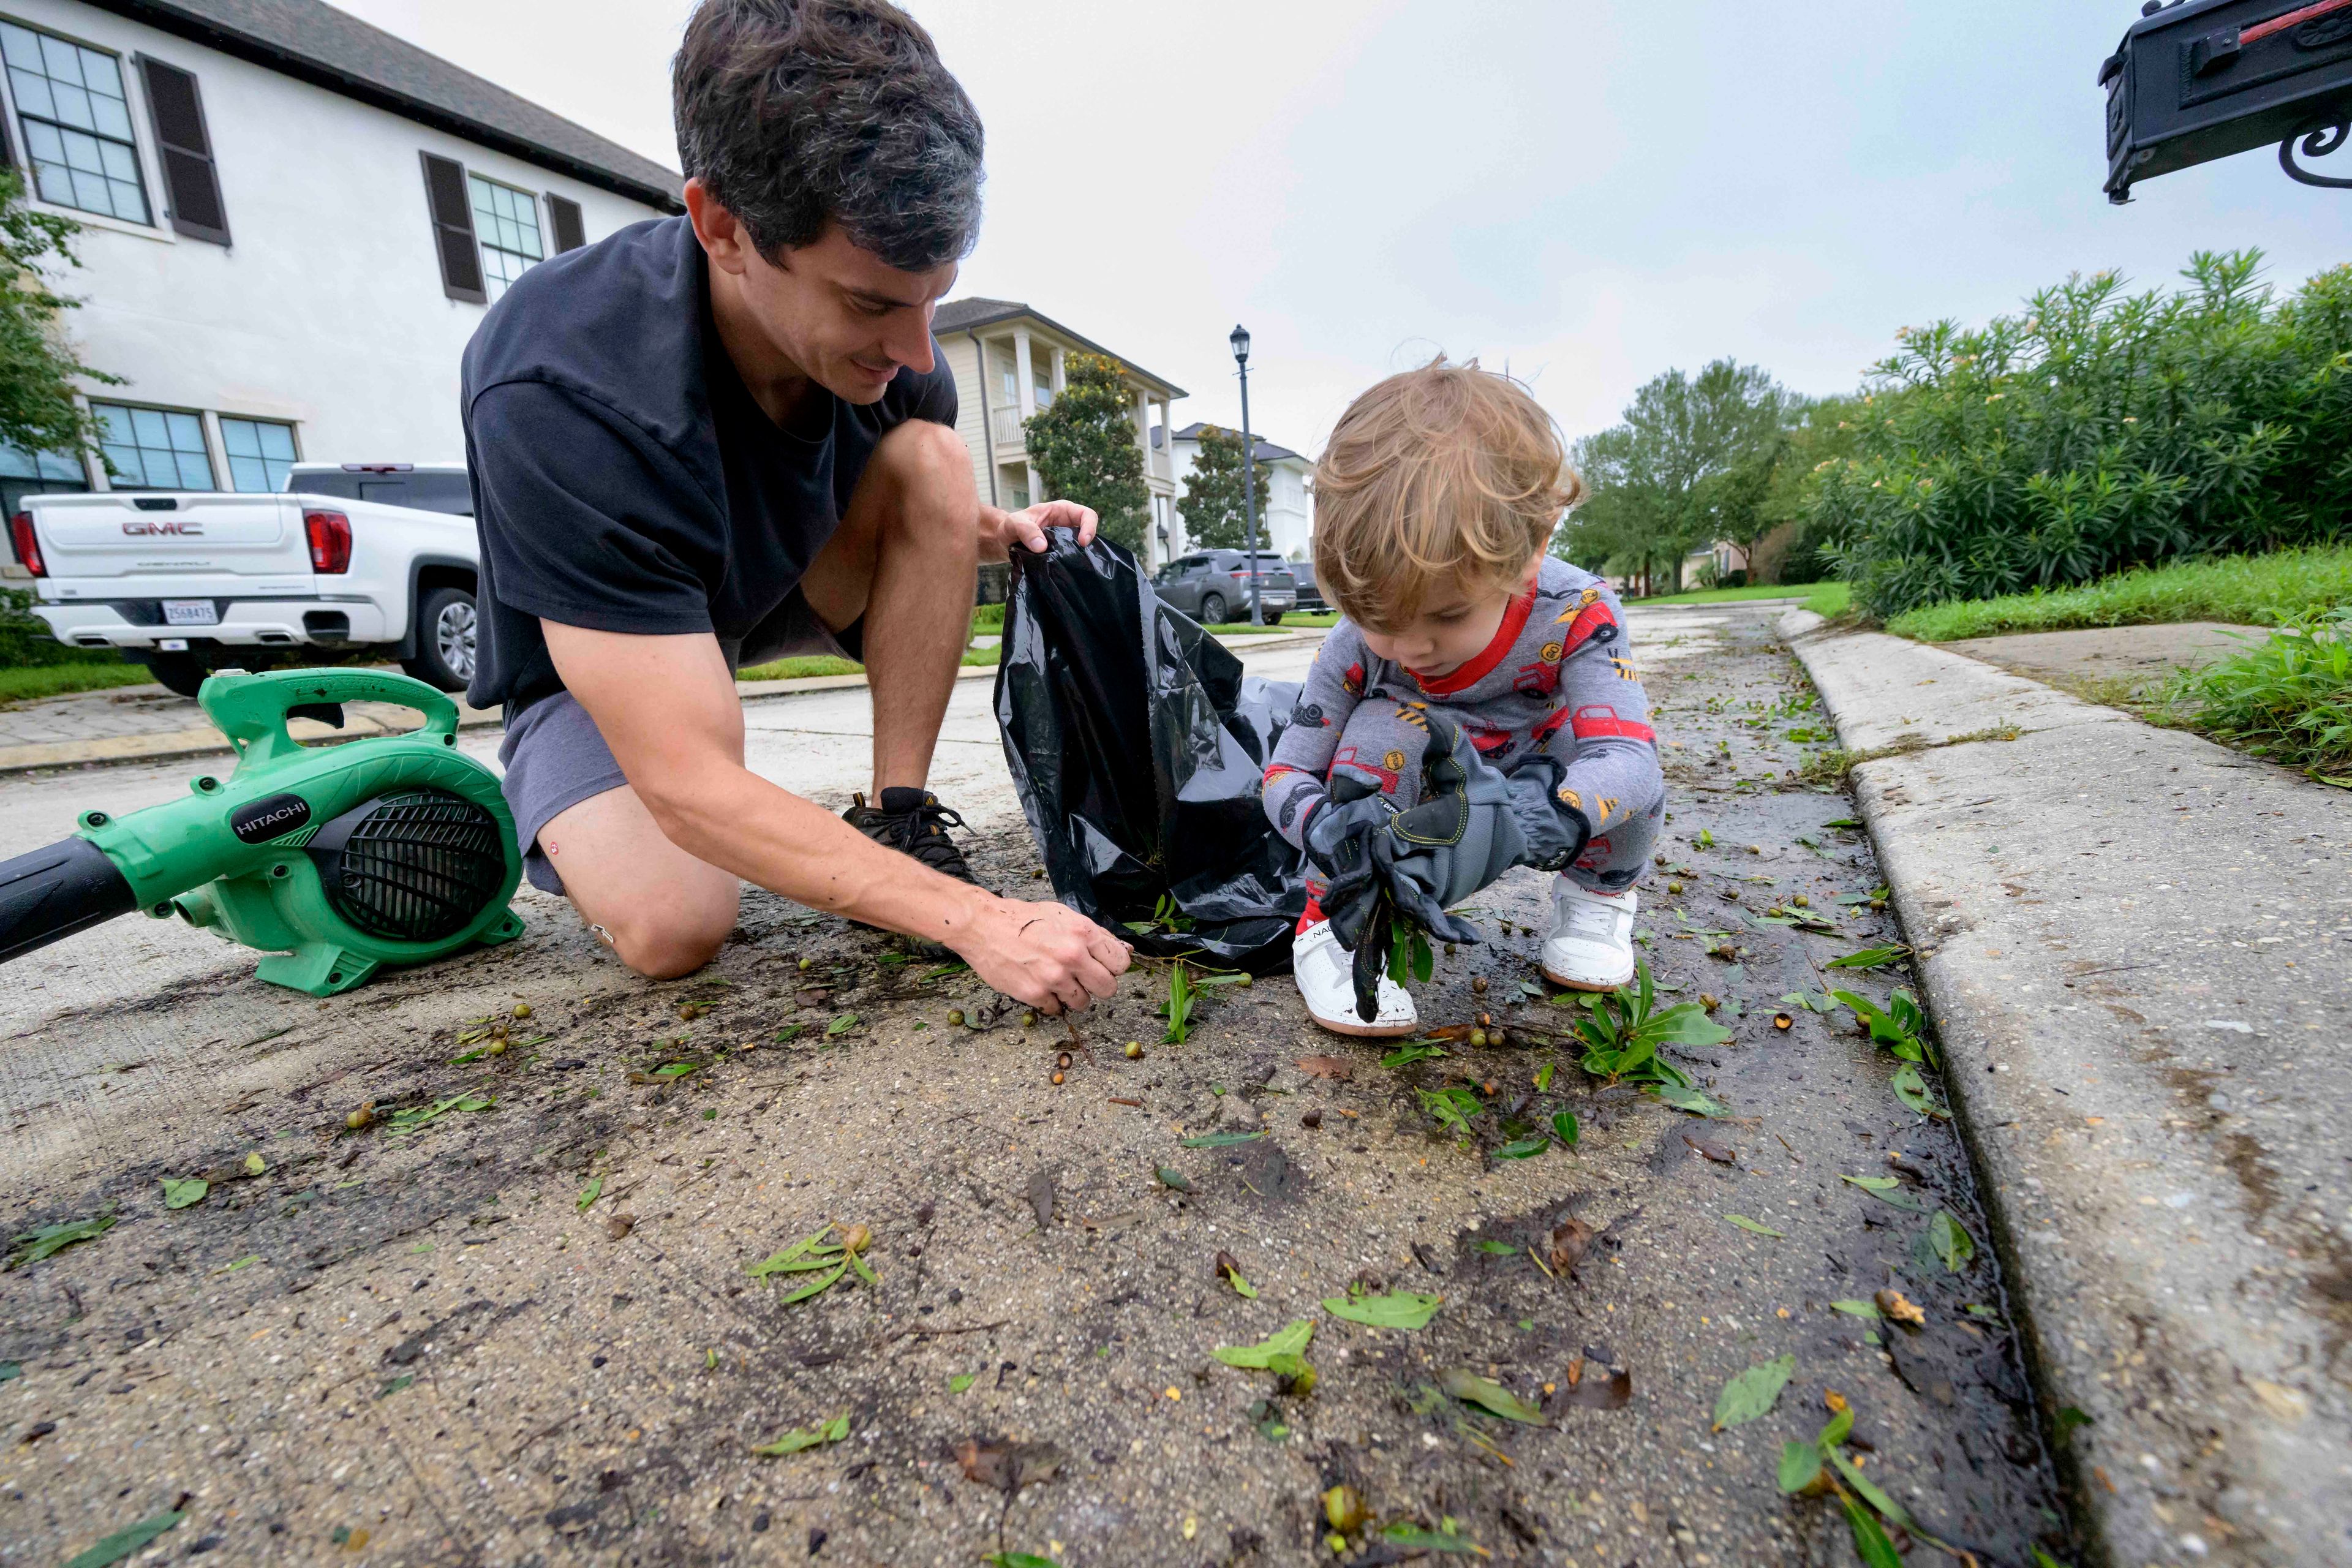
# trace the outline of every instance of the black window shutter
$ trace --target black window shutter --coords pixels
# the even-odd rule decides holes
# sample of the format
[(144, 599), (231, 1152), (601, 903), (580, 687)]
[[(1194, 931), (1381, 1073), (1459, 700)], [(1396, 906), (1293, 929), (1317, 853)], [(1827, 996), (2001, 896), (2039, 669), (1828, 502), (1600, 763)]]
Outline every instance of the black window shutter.
[(585, 245), (583, 210), (579, 204), (561, 196), (551, 194), (546, 196), (554, 238), (554, 251), (560, 253), (580, 248)]
[(151, 58), (139, 59), (163, 173), (168, 211), (175, 232), (185, 237), (225, 246), (231, 242), (196, 78), (188, 71)]
[(457, 161), (422, 153), (424, 174), (446, 297), (476, 303), (488, 301), (473, 226), (466, 171)]

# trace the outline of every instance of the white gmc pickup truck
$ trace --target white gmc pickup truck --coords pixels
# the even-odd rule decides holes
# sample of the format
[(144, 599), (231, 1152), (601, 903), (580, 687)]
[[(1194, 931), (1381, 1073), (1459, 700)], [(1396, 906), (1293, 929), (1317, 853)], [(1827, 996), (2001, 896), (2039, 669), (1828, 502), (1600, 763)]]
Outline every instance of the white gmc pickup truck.
[(462, 690), (474, 670), (478, 545), (467, 475), (462, 468), (368, 464), (297, 466), (279, 493), (130, 492), (33, 495), (9, 524), (16, 556), (35, 577), (35, 610), (59, 641), (83, 647), (111, 647), (149, 667), (166, 688), (191, 697), (215, 667), (264, 668), (271, 660), (260, 650), (323, 647), (394, 656), (410, 674), (447, 690)]

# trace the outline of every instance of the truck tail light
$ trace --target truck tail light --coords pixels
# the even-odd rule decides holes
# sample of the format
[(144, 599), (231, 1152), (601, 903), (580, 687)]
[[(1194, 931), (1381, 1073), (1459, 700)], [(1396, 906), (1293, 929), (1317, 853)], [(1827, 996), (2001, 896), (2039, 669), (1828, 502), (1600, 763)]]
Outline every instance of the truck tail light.
[(349, 569), (352, 552), (352, 537), (349, 518), (341, 511), (321, 509), (306, 509), (303, 515), (306, 535), (314, 573), (324, 574), (343, 574)]
[(19, 511), (10, 518), (9, 530), (14, 551), (19, 562), (37, 578), (47, 576), (46, 568), (41, 555), (37, 538), (29, 511)]

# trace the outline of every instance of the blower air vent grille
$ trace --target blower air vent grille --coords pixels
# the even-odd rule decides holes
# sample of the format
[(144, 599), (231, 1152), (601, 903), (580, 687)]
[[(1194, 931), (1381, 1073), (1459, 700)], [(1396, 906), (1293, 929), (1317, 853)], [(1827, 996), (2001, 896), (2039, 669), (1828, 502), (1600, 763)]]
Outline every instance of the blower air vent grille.
[(507, 870), (503, 836), (488, 810), (458, 796), (435, 790), (379, 796), (335, 818), (311, 844), (330, 900), (340, 915), (370, 936), (405, 942), (436, 942), (453, 936), (477, 917), (501, 892)]

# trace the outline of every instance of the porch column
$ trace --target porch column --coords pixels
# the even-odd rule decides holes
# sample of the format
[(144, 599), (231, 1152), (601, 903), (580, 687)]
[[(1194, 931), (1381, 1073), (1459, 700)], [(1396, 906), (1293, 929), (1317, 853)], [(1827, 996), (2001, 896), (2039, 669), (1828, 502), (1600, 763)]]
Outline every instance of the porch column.
[[(1017, 404), (1023, 424), (1036, 412), (1035, 406), (1032, 340), (1026, 327), (1016, 326), (1013, 334)], [(1024, 472), (1024, 482), (1031, 505), (1042, 499), (1034, 466), (1027, 458), (1024, 437), (1023, 465)]]
[(1135, 417), (1147, 490), (1142, 524), (1142, 563), (1148, 575), (1158, 568), (1159, 559), (1156, 536), (1157, 519), (1153, 505), (1152, 464), (1149, 392), (1139, 387), (1134, 391)]

